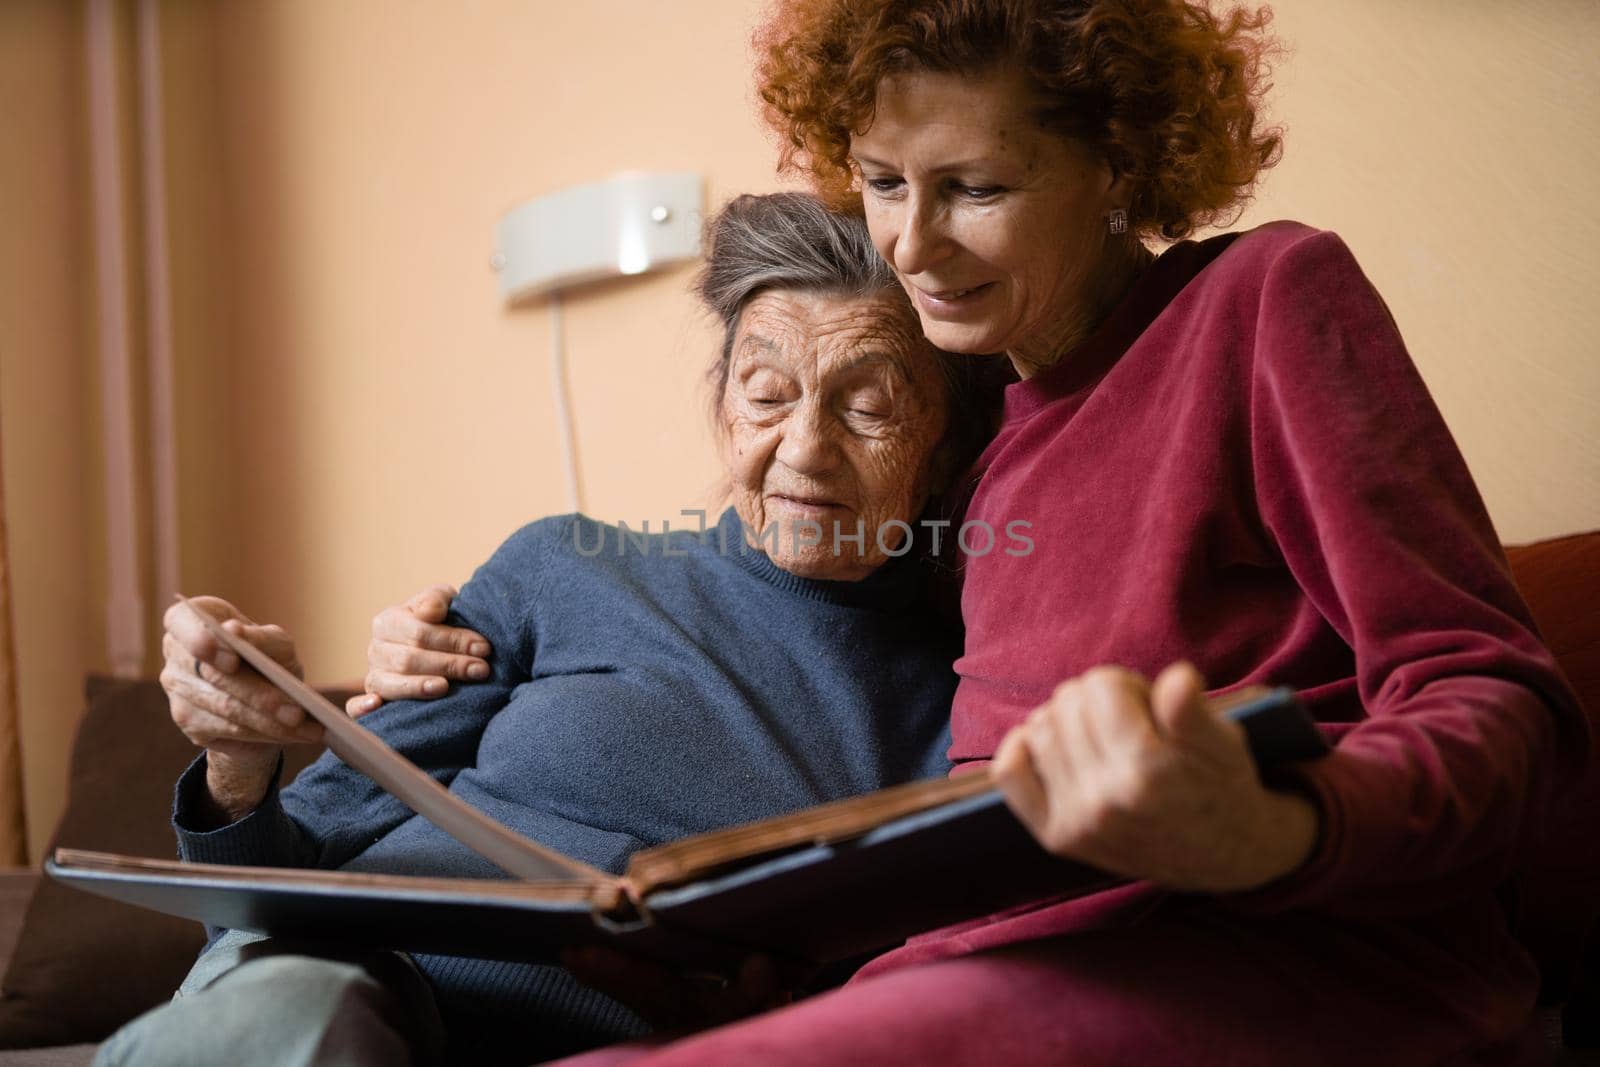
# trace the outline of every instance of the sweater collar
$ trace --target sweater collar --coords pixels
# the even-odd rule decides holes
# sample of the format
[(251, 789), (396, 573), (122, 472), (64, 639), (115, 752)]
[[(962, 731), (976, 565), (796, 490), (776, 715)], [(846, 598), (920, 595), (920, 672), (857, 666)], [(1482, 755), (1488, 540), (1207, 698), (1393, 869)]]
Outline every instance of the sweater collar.
[(779, 568), (762, 549), (752, 547), (746, 543), (742, 522), (735, 508), (729, 507), (719, 519), (715, 538), (705, 543), (708, 549), (730, 560), (741, 569), (764, 583), (807, 600), (884, 611), (905, 610), (917, 602), (931, 573), (922, 553), (914, 548), (900, 557), (890, 559), (866, 577), (856, 581), (835, 581), (804, 578)]

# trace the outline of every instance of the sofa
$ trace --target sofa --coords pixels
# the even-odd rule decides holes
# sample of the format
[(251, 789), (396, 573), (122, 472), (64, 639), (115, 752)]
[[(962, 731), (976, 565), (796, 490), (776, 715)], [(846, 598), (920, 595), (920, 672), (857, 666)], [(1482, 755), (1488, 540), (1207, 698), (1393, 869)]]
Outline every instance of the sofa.
[[(95, 1044), (125, 1022), (172, 995), (205, 940), (200, 925), (88, 895), (51, 881), (36, 869), (0, 872), (0, 1051), (0, 1065), (79, 1066), (90, 1062)], [(85, 705), (70, 759), (67, 807), (46, 848), (71, 847), (171, 858), (176, 850), (168, 820), (173, 784), (196, 750), (171, 723), (164, 694), (157, 682), (88, 678)], [(318, 755), (321, 747), (302, 746), (286, 754), (285, 775), (293, 775)], [(350, 692), (334, 690), (325, 694), (340, 705)]]
[[(84, 1065), (91, 1060), (95, 1044), (127, 1020), (170, 996), (204, 940), (196, 925), (77, 892), (24, 868), (0, 875), (0, 1065)], [(1595, 920), (1600, 907), (1600, 774), (1598, 769), (1575, 795), (1562, 799), (1561, 814), (1530, 846), (1519, 877), (1508, 897), (1520, 935), (1541, 963), (1546, 980), (1539, 1016), (1530, 1023), (1530, 1045), (1546, 1049), (1555, 1063), (1600, 1067), (1600, 937)], [(91, 678), (70, 766), (68, 806), (48, 845), (168, 857), (175, 851), (167, 821), (172, 784), (194, 751), (172, 724), (158, 683)], [(1548, 643), (1596, 721), (1596, 753), (1600, 753), (1600, 537), (1598, 531), (1507, 549), (1513, 573)], [(293, 774), (317, 754), (308, 748), (293, 753), (285, 774)], [(348, 693), (328, 693), (339, 704)]]

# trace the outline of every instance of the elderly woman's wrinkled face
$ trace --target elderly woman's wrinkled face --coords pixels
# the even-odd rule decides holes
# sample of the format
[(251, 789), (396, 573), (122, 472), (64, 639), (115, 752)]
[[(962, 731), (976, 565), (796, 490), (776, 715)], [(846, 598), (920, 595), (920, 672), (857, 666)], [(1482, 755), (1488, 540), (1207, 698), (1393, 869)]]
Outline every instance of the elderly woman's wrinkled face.
[(758, 293), (741, 310), (721, 410), (736, 510), (748, 529), (769, 536), (748, 538), (785, 570), (807, 578), (856, 581), (904, 548), (902, 524), (915, 525), (927, 498), (936, 448), (946, 426), (947, 400), (940, 371), (914, 319), (897, 293), (860, 297), (783, 290)]
[(1105, 165), (1070, 140), (1039, 125), (1036, 100), (1018, 72), (1003, 69), (980, 77), (915, 71), (883, 80), (871, 126), (852, 140), (852, 154), (861, 172), (866, 217), (876, 248), (894, 268), (918, 312), (927, 338), (945, 350), (970, 353), (1011, 353), (1018, 365), (1048, 363), (1086, 313), (1095, 274), (1107, 250), (1107, 211), (1125, 201), (1126, 190)]

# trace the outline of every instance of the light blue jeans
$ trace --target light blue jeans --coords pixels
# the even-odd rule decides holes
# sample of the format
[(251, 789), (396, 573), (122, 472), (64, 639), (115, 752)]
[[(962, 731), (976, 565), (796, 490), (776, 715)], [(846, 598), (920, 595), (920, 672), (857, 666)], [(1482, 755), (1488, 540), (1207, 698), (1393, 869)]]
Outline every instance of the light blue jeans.
[(93, 1067), (215, 1067), (220, 1064), (254, 1067), (388, 1067), (436, 1064), (444, 1051), (445, 1032), (428, 983), (404, 954), (375, 950), (346, 952), (240, 931), (227, 931), (200, 956), (171, 1001), (137, 1018), (112, 1035), (98, 1050)]

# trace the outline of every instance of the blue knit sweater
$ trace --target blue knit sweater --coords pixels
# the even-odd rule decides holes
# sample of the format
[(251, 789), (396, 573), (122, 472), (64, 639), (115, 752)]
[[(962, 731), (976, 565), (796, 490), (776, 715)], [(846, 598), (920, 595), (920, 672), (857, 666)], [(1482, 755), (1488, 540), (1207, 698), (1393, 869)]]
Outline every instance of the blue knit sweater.
[[(912, 554), (889, 563), (860, 583), (822, 582), (793, 577), (747, 546), (732, 508), (710, 529), (640, 537), (577, 515), (540, 520), (515, 533), (460, 591), (451, 622), (480, 631), (494, 646), (489, 680), (456, 686), (440, 701), (387, 703), (360, 721), (467, 802), (521, 833), (579, 860), (617, 873), (639, 848), (943, 772), (958, 631), (931, 608), (929, 568)], [(219, 830), (197, 831), (205, 773), (203, 756), (179, 780), (173, 817), (182, 857), (193, 861), (492, 878), (506, 876), (328, 753), (244, 819)], [(639, 1032), (638, 1019), (550, 966), (419, 956), (458, 1046), (466, 1031), (514, 1030), (519, 1055), (542, 1055)]]

